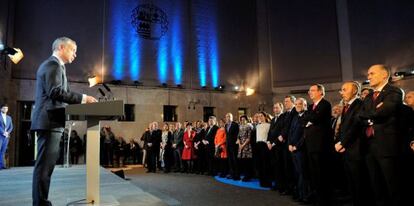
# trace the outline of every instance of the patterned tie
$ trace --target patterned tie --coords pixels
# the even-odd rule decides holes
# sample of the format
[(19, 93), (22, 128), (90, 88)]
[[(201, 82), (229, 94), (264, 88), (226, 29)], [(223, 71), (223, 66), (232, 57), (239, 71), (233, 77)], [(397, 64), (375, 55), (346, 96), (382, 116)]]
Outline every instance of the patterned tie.
[[(374, 136), (374, 129), (372, 125), (371, 125), (369, 126), (368, 126), (365, 132), (367, 138), (369, 138), (373, 136)], [(374, 91), (372, 98), (373, 102), (375, 102), (375, 101), (379, 95), (380, 93), (380, 91)]]

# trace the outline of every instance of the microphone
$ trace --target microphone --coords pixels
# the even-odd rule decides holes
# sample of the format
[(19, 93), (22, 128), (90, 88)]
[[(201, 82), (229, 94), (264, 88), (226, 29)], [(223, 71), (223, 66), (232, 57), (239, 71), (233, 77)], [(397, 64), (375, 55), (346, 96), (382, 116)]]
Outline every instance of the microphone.
[(108, 94), (107, 99), (111, 100), (115, 100), (114, 96), (113, 98), (113, 92), (112, 94), (111, 90), (107, 84), (103, 83), (102, 84), (103, 86), (108, 93), (109, 91), (109, 96)]
[(106, 96), (102, 89), (100, 88), (98, 88), (98, 90), (103, 97), (105, 97)]
[(111, 90), (105, 83), (101, 84), (103, 85), (105, 89), (109, 92), (111, 92)]

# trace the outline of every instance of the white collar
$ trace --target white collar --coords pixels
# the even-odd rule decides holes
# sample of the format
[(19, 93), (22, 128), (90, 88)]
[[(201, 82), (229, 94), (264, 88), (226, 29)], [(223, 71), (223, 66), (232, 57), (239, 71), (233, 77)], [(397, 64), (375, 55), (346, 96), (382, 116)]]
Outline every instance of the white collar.
[(383, 89), (388, 83), (387, 81), (386, 83), (382, 85), (379, 87), (378, 88), (378, 89), (373, 90), (376, 91), (381, 92)]
[(62, 66), (64, 66), (65, 63), (63, 61), (60, 57), (54, 54), (51, 56), (53, 56), (58, 59), (59, 64)]
[(318, 105), (319, 103), (323, 98), (323, 97), (316, 102), (314, 102), (314, 105)]
[(349, 105), (350, 105), (359, 97), (356, 96), (348, 102), (346, 103)]

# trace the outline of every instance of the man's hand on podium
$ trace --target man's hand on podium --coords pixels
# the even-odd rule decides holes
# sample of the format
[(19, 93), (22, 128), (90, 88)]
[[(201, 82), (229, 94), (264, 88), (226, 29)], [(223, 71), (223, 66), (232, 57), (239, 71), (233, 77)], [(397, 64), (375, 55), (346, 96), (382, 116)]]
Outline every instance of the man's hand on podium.
[(91, 96), (86, 96), (86, 103), (93, 103), (98, 102), (97, 99)]

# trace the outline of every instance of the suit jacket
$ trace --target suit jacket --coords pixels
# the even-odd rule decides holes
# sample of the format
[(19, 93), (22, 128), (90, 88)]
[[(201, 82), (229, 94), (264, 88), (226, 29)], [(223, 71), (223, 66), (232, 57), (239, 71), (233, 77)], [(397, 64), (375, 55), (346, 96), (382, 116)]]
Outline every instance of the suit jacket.
[(270, 127), (269, 129), (267, 141), (271, 142), (273, 144), (279, 145), (281, 144), (278, 138), (282, 133), (282, 130), (283, 128), (286, 115), (285, 113), (281, 113), (277, 119), (275, 118), (277, 117), (272, 118), (271, 122), (270, 123)]
[[(144, 135), (144, 147), (147, 151), (151, 150), (156, 152), (160, 150), (160, 146), (162, 135), (162, 131), (160, 130), (155, 130), (151, 132), (150, 131), (146, 131)], [(149, 143), (153, 144), (150, 146), (148, 146), (148, 142)]]
[(173, 134), (173, 144), (176, 144), (176, 148), (179, 149), (183, 149), (184, 146), (183, 141), (184, 129), (180, 129), (176, 131)]
[(10, 134), (13, 130), (13, 126), (12, 119), (9, 115), (6, 115), (6, 124), (4, 121), (2, 116), (0, 114), (0, 137), (6, 138), (5, 137), (3, 134), (5, 132), (9, 132)]
[(366, 139), (364, 136), (364, 131), (363, 126), (361, 122), (358, 117), (360, 111), (363, 104), (362, 100), (356, 99), (348, 108), (347, 112), (343, 111), (341, 118), (341, 124), (340, 124), (338, 140), (346, 150), (345, 153), (346, 158), (355, 159), (360, 159), (363, 153), (363, 149), (365, 148), (364, 144)]
[[(395, 156), (400, 154), (400, 149), (399, 145), (401, 137), (398, 134), (398, 116), (402, 101), (402, 93), (400, 89), (389, 84), (386, 84), (383, 89), (379, 94), (375, 101), (373, 99), (373, 92), (368, 95), (364, 100), (362, 111), (360, 117), (365, 125), (368, 126), (368, 120), (373, 121), (374, 136), (368, 139), (368, 146), (369, 152), (377, 156)], [(377, 106), (382, 103), (382, 106)]]
[(41, 64), (37, 72), (36, 76), (35, 107), (32, 114), (32, 119), (31, 130), (48, 130), (57, 129), (62, 131), (65, 124), (65, 108), (67, 104), (74, 104), (81, 103), (82, 99), (82, 94), (70, 91), (67, 80), (65, 69), (65, 67), (61, 65), (56, 57), (52, 56)]
[(405, 154), (412, 154), (412, 151), (409, 145), (414, 139), (414, 110), (410, 107), (408, 105), (402, 104), (399, 112), (398, 119), (399, 131), (402, 139), (401, 140), (402, 152)]
[(292, 116), (290, 124), (290, 127), (287, 141), (289, 146), (290, 145), (296, 146), (297, 150), (302, 150), (302, 148), (304, 141), (304, 130), (306, 122), (304, 122), (305, 116), (306, 116), (306, 112), (305, 111), (301, 117), (299, 114), (300, 113), (295, 112)]
[(331, 135), (331, 105), (326, 99), (322, 98), (314, 110), (312, 110), (314, 104), (308, 105), (308, 112), (304, 119), (304, 122), (310, 122), (312, 125), (305, 127), (305, 142), (308, 152), (326, 152), (333, 151), (333, 139)]
[(287, 111), (283, 113), (285, 117), (284, 116), (284, 121), (282, 126), (282, 130), (281, 134), (284, 139), (287, 140), (289, 135), (290, 126), (293, 118), (297, 113), (296, 109), (294, 107), (290, 110), (292, 111)]
[(238, 138), (239, 129), (239, 125), (235, 122), (233, 121), (229, 124), (231, 124), (229, 130), (227, 130), (227, 126), (228, 124), (225, 125), (226, 135), (226, 141), (227, 147), (234, 147), (236, 146), (236, 142)]
[(207, 147), (212, 148), (214, 148), (214, 139), (216, 135), (218, 129), (219, 129), (217, 125), (213, 125), (210, 130), (210, 127), (207, 128), (206, 134), (203, 139), (209, 142), (209, 145), (208, 143)]

